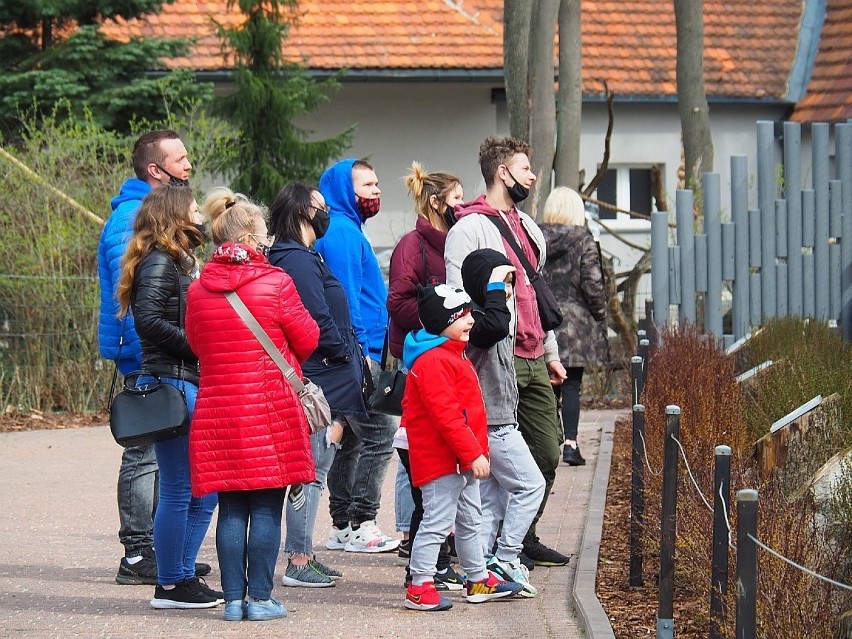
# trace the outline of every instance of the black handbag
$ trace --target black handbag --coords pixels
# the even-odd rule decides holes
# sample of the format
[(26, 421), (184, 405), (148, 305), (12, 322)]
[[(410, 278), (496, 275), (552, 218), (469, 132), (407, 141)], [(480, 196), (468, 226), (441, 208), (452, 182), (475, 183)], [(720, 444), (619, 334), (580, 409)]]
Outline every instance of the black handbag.
[(513, 235), (502, 221), (496, 217), (487, 215), (486, 217), (495, 225), (502, 236), (514, 252), (523, 266), (529, 280), (536, 294), (536, 300), (542, 327), (546, 331), (554, 330), (563, 323), (563, 316), (554, 295), (548, 284), (532, 266)]
[[(113, 398), (118, 372), (118, 363), (123, 345), (126, 320), (126, 315), (123, 323), (115, 369), (109, 394), (110, 430), (116, 442), (123, 447), (142, 446), (185, 435), (189, 432), (190, 418), (184, 392), (172, 385), (162, 382), (157, 378), (155, 383), (137, 387), (137, 378), (149, 374), (144, 371), (135, 371), (125, 377), (123, 390)], [(182, 328), (180, 274), (175, 264), (175, 269), (178, 274), (178, 326)], [(181, 364), (179, 378), (183, 381), (183, 368)]]
[(136, 379), (146, 373), (137, 370), (125, 377), (124, 388), (112, 401), (110, 407), (110, 429), (115, 441), (123, 447), (142, 446), (184, 435), (189, 432), (190, 420), (188, 410), (183, 392), (174, 386), (157, 380), (152, 384), (136, 388)]
[(386, 333), (381, 362), (381, 371), (378, 378), (378, 382), (368, 400), (368, 408), (370, 412), (396, 416), (402, 416), (402, 402), (407, 374), (400, 370), (386, 370), (388, 357), (389, 339), (387, 331)]

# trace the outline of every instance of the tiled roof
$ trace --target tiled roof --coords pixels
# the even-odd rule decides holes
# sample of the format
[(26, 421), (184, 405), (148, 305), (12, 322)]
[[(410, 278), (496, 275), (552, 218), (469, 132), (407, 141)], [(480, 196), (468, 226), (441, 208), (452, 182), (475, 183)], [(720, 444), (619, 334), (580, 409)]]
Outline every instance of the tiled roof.
[[(283, 47), (285, 55), (315, 69), (390, 70), (438, 69), (445, 70), (502, 70), (502, 0), (422, 0), (418, 2), (385, 2), (377, 0), (305, 0), (299, 3), (300, 20)], [(796, 50), (803, 0), (705, 0), (705, 73), (708, 96), (783, 99)], [(677, 51), (672, 3), (664, 0), (582, 0), (584, 93), (602, 93), (604, 80), (621, 96), (672, 96), (676, 94), (675, 60)], [(230, 26), (241, 20), (236, 10), (228, 10), (226, 2), (177, 0), (164, 6), (161, 15), (104, 27), (112, 37), (155, 36), (198, 38), (191, 57), (177, 61), (177, 66), (208, 70), (231, 69), (233, 61), (222, 55), (213, 19)]]
[(844, 121), (852, 116), (852, 0), (828, 0), (826, 8), (826, 17), (812, 74), (805, 96), (798, 104), (791, 119), (802, 122), (831, 122)]

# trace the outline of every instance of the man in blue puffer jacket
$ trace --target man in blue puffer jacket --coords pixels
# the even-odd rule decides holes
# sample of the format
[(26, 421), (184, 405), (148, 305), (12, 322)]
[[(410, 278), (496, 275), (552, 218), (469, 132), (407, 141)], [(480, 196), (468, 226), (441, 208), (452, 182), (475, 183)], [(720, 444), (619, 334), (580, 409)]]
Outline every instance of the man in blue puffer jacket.
[[(326, 233), (314, 246), (345, 289), (355, 336), (369, 364), (373, 380), (377, 380), (381, 355), (388, 321), (386, 306), (387, 288), (371, 245), (363, 230), (363, 223), (380, 211), (380, 191), (375, 171), (370, 164), (362, 160), (347, 159), (338, 162), (326, 170), (321, 177), (319, 188), (329, 208), (330, 224)], [(365, 418), (347, 414), (343, 439), (328, 476), (329, 507), (333, 525), (326, 548), (366, 553), (395, 551), (401, 541), (387, 536), (376, 525), (375, 519), (380, 506), (381, 489), (386, 470), (393, 453), (393, 437), (397, 428), (396, 419), (387, 415), (371, 413)]]
[[(187, 184), (191, 165), (184, 145), (175, 131), (161, 130), (144, 133), (133, 146), (132, 161), (136, 177), (125, 180), (120, 192), (111, 202), (112, 212), (100, 236), (98, 248), (98, 269), (100, 289), (100, 307), (98, 331), (99, 349), (102, 357), (114, 361), (123, 376), (140, 369), (142, 358), (141, 347), (132, 316), (118, 320), (119, 309), (115, 294), (121, 274), (121, 261), (133, 232), (135, 216), (143, 199), (153, 188), (169, 182)], [(117, 494), (120, 520), (119, 538), (126, 550), (115, 579), (118, 584), (157, 584), (157, 570), (153, 547), (153, 513), (156, 507), (157, 464), (152, 445), (125, 448), (119, 473)]]

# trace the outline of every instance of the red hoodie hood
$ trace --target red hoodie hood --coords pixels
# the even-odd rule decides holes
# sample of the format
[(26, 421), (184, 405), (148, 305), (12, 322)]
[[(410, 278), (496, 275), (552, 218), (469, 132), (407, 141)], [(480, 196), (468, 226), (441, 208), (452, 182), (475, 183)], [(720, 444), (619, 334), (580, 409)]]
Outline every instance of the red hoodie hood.
[(458, 205), (455, 209), (457, 221), (463, 217), (474, 213), (478, 213), (492, 216), (499, 217), (500, 211), (491, 206), (486, 200), (486, 196), (483, 194), (472, 201)]
[(281, 270), (269, 263), (267, 259), (260, 253), (244, 244), (229, 243), (219, 246), (215, 251), (210, 262), (206, 264), (202, 270), (199, 281), (204, 288), (212, 292), (220, 292), (235, 291), (245, 284), (267, 274), (272, 270)]

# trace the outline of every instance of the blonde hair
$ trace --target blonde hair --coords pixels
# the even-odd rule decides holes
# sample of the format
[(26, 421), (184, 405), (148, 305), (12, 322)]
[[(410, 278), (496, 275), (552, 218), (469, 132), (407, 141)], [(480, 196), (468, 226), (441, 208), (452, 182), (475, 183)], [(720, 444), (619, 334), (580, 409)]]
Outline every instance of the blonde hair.
[[(142, 260), (156, 248), (160, 249), (188, 273), (195, 267), (196, 261), (191, 249), (203, 242), (203, 234), (193, 225), (189, 212), (194, 199), (193, 191), (187, 186), (164, 185), (154, 189), (144, 198), (134, 220), (134, 231), (122, 260), (122, 271), (117, 291), (117, 297), (120, 307), (119, 316), (125, 315), (130, 307), (131, 295), (137, 269)], [(190, 261), (188, 269), (184, 262), (188, 257)]]
[(265, 216), (265, 209), (254, 203), (246, 196), (240, 193), (236, 193), (224, 186), (220, 186), (213, 189), (206, 197), (200, 209), (205, 218), (211, 220), (211, 233), (213, 241), (217, 246), (227, 242), (237, 242), (247, 234), (253, 232), (257, 220)]
[(461, 182), (460, 177), (444, 172), (427, 173), (419, 163), (415, 161), (411, 165), (408, 175), (404, 177), (404, 182), (415, 202), (415, 210), (418, 216), (427, 220), (433, 227), (446, 230), (446, 225), (441, 216), (443, 211), (435, 212), (431, 205), (430, 200), (433, 195), (441, 202), (445, 202), (450, 194)]
[(567, 187), (556, 187), (545, 200), (542, 219), (542, 223), (584, 226), (586, 221), (585, 214), (585, 207), (581, 196), (575, 191)]

